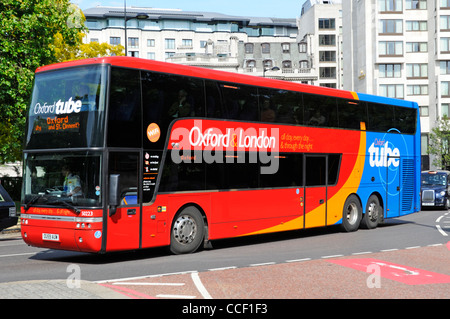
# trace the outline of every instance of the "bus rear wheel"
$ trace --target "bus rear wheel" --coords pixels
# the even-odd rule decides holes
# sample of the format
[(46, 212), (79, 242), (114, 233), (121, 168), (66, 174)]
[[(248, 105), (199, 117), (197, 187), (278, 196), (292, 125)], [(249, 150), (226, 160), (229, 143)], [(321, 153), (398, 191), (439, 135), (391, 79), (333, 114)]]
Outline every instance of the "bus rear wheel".
[(377, 227), (382, 217), (383, 212), (383, 208), (380, 204), (378, 197), (375, 195), (371, 195), (367, 203), (365, 213), (361, 223), (364, 228), (368, 229), (372, 229)]
[(203, 241), (205, 230), (203, 217), (199, 210), (196, 207), (190, 206), (185, 208), (176, 215), (171, 230), (171, 234), (170, 249), (173, 254), (186, 254), (195, 252), (200, 246)]
[(342, 227), (344, 231), (349, 232), (356, 231), (359, 227), (361, 221), (362, 215), (362, 208), (359, 200), (356, 195), (350, 195), (347, 199), (344, 205), (343, 212), (342, 223)]

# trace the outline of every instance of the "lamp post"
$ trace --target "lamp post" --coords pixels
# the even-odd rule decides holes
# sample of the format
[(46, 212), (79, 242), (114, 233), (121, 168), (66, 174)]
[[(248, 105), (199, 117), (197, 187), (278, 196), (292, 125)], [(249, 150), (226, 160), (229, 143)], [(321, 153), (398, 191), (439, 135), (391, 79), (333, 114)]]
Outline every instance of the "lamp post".
[(265, 68), (264, 66), (263, 71), (263, 77), (265, 77), (265, 72), (268, 71), (279, 71), (280, 69), (279, 67), (275, 66), (271, 68)]
[(125, 40), (125, 56), (128, 56), (127, 43), (128, 43), (127, 34), (127, 21), (128, 21), (135, 18), (138, 19), (143, 20), (148, 18), (149, 17), (148, 14), (144, 13), (139, 13), (135, 16), (127, 18), (126, 4), (126, 0), (124, 0), (124, 22)]

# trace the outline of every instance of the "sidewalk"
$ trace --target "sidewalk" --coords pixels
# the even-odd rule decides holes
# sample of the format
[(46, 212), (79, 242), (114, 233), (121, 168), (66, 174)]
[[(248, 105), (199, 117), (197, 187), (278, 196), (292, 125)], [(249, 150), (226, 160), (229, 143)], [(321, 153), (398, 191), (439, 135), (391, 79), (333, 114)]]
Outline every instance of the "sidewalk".
[(80, 281), (80, 287), (70, 288), (67, 284), (66, 280), (37, 280), (35, 281), (28, 281), (4, 283), (0, 283), (0, 299), (126, 299), (126, 296), (115, 291), (97, 284), (86, 281)]

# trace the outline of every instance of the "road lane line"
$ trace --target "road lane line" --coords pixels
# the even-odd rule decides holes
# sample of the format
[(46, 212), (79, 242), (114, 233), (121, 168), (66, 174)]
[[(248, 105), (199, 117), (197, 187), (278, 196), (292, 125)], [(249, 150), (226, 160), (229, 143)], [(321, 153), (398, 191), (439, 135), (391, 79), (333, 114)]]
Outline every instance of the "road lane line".
[(366, 254), (370, 254), (373, 252), (368, 251), (366, 252), (360, 252), (352, 253), (352, 255), (361, 255)]
[(198, 272), (194, 272), (196, 273), (191, 273), (191, 277), (193, 281), (199, 292), (200, 292), (204, 299), (213, 299), (212, 297), (204, 286), (200, 279)]
[(238, 267), (234, 266), (228, 266), (230, 267), (225, 267), (217, 268), (207, 269), (210, 271), (219, 271), (224, 270), (235, 269)]
[(400, 250), (396, 248), (391, 249), (379, 250), (382, 252), (390, 252)]
[(145, 282), (141, 283), (137, 282), (115, 282), (117, 283), (113, 283), (113, 285), (122, 285), (147, 286), (183, 286), (186, 284), (184, 283), (151, 283)]
[(266, 262), (268, 263), (263, 263), (251, 264), (248, 266), (253, 267), (264, 266), (269, 265), (273, 265), (276, 263), (274, 262)]
[(285, 261), (288, 263), (301, 262), (305, 261), (309, 261), (312, 259), (310, 258), (305, 258), (301, 259), (287, 260)]
[(35, 252), (31, 253), (24, 253), (14, 254), (0, 255), (0, 259), (2, 257), (8, 257), (21, 256), (30, 255), (34, 255), (37, 253)]
[(174, 295), (164, 294), (160, 294), (155, 296), (158, 298), (165, 298), (182, 299), (195, 299), (196, 297), (197, 296), (181, 295)]
[(323, 259), (334, 258), (338, 257), (342, 257), (345, 256), (340, 254), (338, 255), (334, 255), (324, 256), (320, 257)]
[(449, 235), (444, 231), (443, 231), (441, 227), (439, 226), (441, 225), (436, 225), (437, 230), (444, 236), (446, 237)]

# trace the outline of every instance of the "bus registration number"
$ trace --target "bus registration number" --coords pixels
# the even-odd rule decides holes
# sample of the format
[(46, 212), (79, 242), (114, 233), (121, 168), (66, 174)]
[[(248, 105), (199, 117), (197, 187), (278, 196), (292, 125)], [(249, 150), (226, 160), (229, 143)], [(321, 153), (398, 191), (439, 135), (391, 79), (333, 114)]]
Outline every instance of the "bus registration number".
[(42, 238), (43, 240), (52, 241), (59, 241), (59, 234), (42, 233)]

